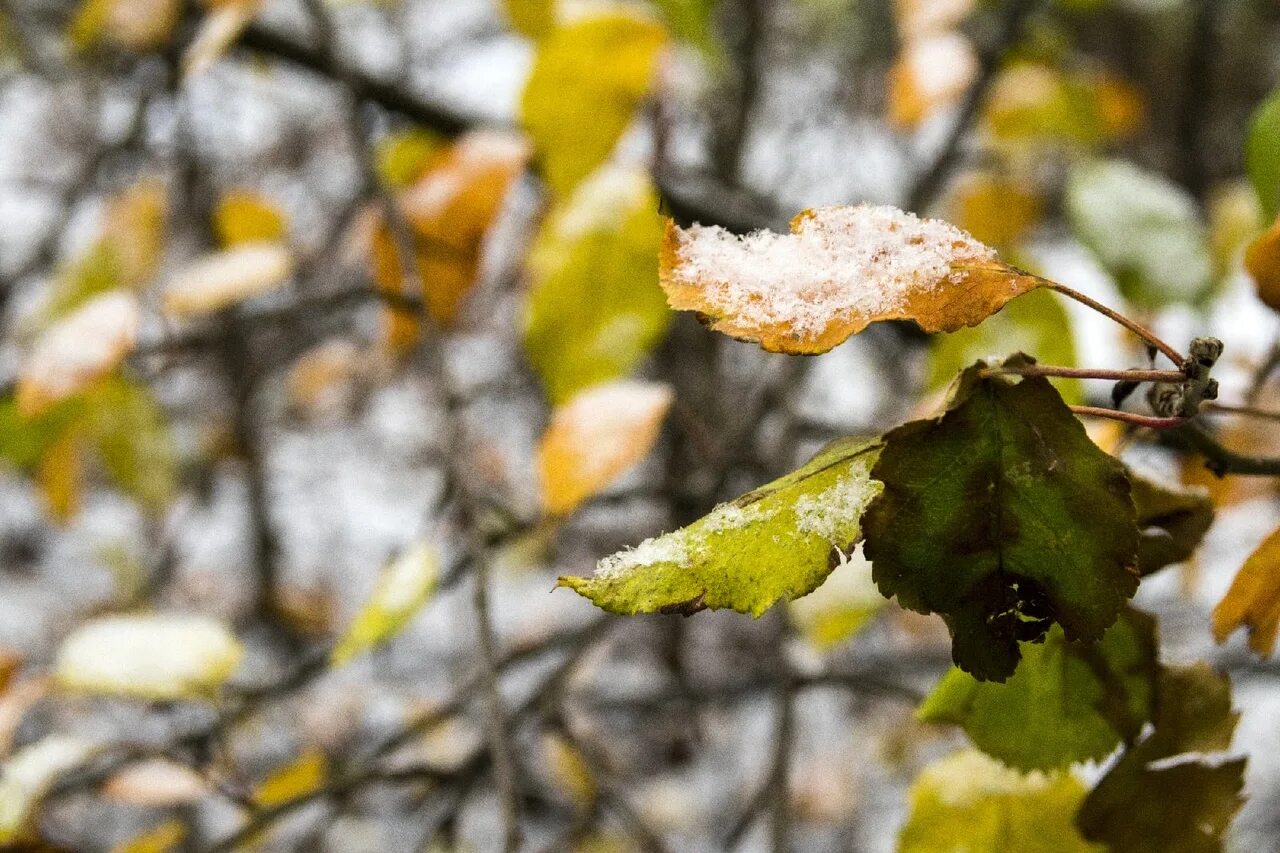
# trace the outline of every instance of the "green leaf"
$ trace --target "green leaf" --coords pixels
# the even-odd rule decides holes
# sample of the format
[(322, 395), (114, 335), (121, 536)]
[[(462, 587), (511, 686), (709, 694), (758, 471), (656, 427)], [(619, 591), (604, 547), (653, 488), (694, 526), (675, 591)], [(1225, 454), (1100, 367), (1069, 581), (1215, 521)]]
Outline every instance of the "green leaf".
[(345, 634), (332, 650), (331, 659), (336, 666), (345, 663), (359, 654), (393, 637), (401, 631), (435, 591), (438, 582), (439, 566), (436, 550), (432, 543), (424, 542), (413, 546), (386, 567), (381, 574), (374, 592), (358, 613)]
[(1213, 505), (1207, 494), (1167, 488), (1130, 472), (1129, 476), (1137, 515), (1137, 525), (1141, 533), (1138, 550), (1139, 573), (1145, 577), (1169, 565), (1183, 562), (1190, 558), (1212, 524), (1214, 516)]
[(1021, 853), (1082, 853), (1099, 849), (1083, 840), (1071, 821), (1086, 790), (1078, 778), (1069, 774), (1018, 774), (974, 750), (961, 751), (932, 764), (920, 773), (911, 789), (911, 814), (899, 837), (898, 853), (984, 853), (1002, 851)]
[(118, 376), (105, 382), (90, 392), (85, 401), (85, 412), (89, 420), (89, 428), (104, 469), (118, 487), (152, 510), (162, 509), (169, 504), (177, 488), (177, 459), (165, 415), (146, 387)]
[(1121, 742), (1134, 739), (1151, 716), (1158, 670), (1154, 619), (1138, 611), (1127, 610), (1097, 643), (1067, 643), (1060, 628), (1055, 627), (1042, 643), (1023, 646), (1023, 658), (1013, 676), (1003, 684), (979, 681), (957, 668), (945, 676), (917, 712), (924, 721), (961, 725), (978, 748), (1018, 770), (1049, 770), (1109, 755)]
[[(911, 422), (889, 433), (872, 477), (885, 483), (883, 493), (869, 505), (864, 522), (867, 553), (880, 591), (911, 610), (942, 615), (952, 633), (955, 664), (981, 680), (1003, 681), (1013, 673), (1020, 656), (1019, 643), (1041, 640), (1054, 622), (1062, 626), (1069, 641), (1099, 640), (1137, 588), (1136, 558), (1139, 535), (1124, 466), (1097, 448), (1049, 382), (1041, 377), (982, 376), (983, 361), (963, 373), (950, 408), (940, 418)], [(1027, 356), (1014, 356), (1005, 365), (1027, 364)]]
[(655, 0), (671, 30), (677, 38), (696, 47), (711, 61), (717, 63), (721, 60), (721, 48), (712, 31), (712, 14), (719, 0)]
[(553, 194), (563, 197), (607, 160), (651, 87), (660, 49), (666, 37), (662, 26), (620, 11), (592, 15), (553, 30), (540, 44), (521, 104), (522, 122), (534, 141), (541, 172)]
[(723, 504), (693, 524), (602, 560), (591, 578), (561, 577), (558, 584), (575, 590), (605, 610), (626, 614), (729, 608), (758, 617), (780, 599), (795, 599), (817, 588), (840, 560), (861, 538), (860, 518), (867, 504), (881, 488), (869, 475), (881, 448), (880, 442), (840, 439), (827, 446), (803, 467), (732, 502)]
[[(929, 383), (934, 388), (944, 387), (955, 379), (957, 374), (977, 360), (995, 355), (1002, 356), (1019, 351), (1035, 353), (1037, 358), (1047, 363), (1062, 366), (1077, 366), (1077, 356), (1069, 317), (1060, 300), (1050, 291), (1041, 289), (1030, 292), (1008, 303), (1001, 310), (979, 325), (934, 336), (929, 363)], [(1073, 404), (1083, 402), (1083, 386), (1079, 380), (1058, 380), (1054, 383), (1066, 401)]]
[(1268, 220), (1280, 214), (1280, 89), (1276, 89), (1253, 115), (1245, 144), (1245, 157), (1248, 174), (1256, 190), (1264, 212)]
[(1178, 302), (1194, 302), (1206, 295), (1213, 282), (1213, 263), (1206, 230), (1193, 199), (1184, 189), (1162, 177), (1117, 160), (1084, 165), (1076, 169), (1068, 183), (1066, 203), (1073, 230), (1112, 275), (1125, 298), (1148, 308)]
[(1086, 798), (1076, 820), (1085, 837), (1126, 853), (1215, 853), (1224, 849), (1222, 836), (1242, 802), (1244, 759), (1208, 761), (1183, 754), (1227, 750), (1238, 716), (1232, 712), (1229, 682), (1202, 663), (1191, 667), (1162, 669), (1154, 728), (1145, 740), (1124, 753)]
[(21, 413), (14, 397), (0, 398), (0, 460), (20, 470), (26, 471), (35, 467), (48, 448), (73, 424), (83, 416), (85, 408), (83, 398), (75, 397), (60, 401), (51, 408), (32, 418), (27, 418)]
[(553, 403), (562, 404), (584, 388), (628, 374), (662, 337), (672, 316), (658, 282), (658, 253), (664, 226), (657, 212), (657, 195), (648, 178), (638, 172), (607, 167), (579, 187), (570, 200), (551, 215), (537, 237), (529, 259), (531, 284), (525, 321), (524, 344), (530, 360), (541, 377)]

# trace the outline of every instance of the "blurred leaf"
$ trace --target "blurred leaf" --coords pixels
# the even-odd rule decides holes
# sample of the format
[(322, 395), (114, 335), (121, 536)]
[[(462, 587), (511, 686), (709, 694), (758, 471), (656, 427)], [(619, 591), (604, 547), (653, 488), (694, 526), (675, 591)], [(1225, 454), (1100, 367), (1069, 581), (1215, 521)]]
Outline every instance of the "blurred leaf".
[(191, 318), (215, 313), (275, 289), (287, 282), (293, 271), (293, 259), (288, 249), (279, 243), (253, 243), (241, 245), (203, 256), (175, 273), (164, 292), (164, 307), (169, 314), (181, 318)]
[(387, 135), (378, 142), (375, 155), (377, 175), (391, 189), (403, 189), (414, 183), (430, 166), (447, 144), (444, 138), (433, 132), (416, 128)]
[(179, 818), (173, 818), (157, 825), (130, 840), (112, 848), (112, 853), (171, 853), (179, 849), (188, 834), (187, 824)]
[(877, 320), (910, 319), (926, 332), (951, 331), (982, 322), (1014, 298), (1039, 286), (1040, 281), (1000, 262), (994, 251), (948, 223), (927, 219), (887, 206), (860, 205), (806, 210), (792, 219), (790, 235), (761, 231), (742, 239), (716, 226), (682, 228), (668, 221), (660, 262), (659, 278), (671, 308), (698, 311), (699, 319), (713, 329), (740, 340), (756, 341), (767, 351), (806, 354), (824, 353)]
[(1235, 270), (1246, 249), (1263, 228), (1261, 209), (1254, 189), (1243, 181), (1234, 181), (1215, 189), (1209, 201), (1209, 226), (1210, 240), (1216, 268), (1220, 277)]
[[(1125, 468), (1090, 442), (1082, 426), (1046, 379), (981, 375), (986, 363), (980, 362), (962, 375), (948, 410), (939, 418), (911, 422), (889, 432), (872, 476), (884, 483), (884, 491), (866, 510), (864, 552), (874, 565), (874, 578), (882, 593), (915, 612), (941, 614), (952, 634), (954, 663), (980, 680), (1003, 681), (1013, 674), (1021, 654), (1019, 643), (1039, 641), (1056, 622), (1071, 641), (1098, 641), (1137, 588), (1138, 531)], [(1004, 363), (1013, 366), (1030, 361), (1020, 354)]]
[(1085, 837), (1126, 853), (1216, 853), (1223, 849), (1223, 834), (1243, 802), (1240, 793), (1243, 783), (1244, 759), (1208, 762), (1194, 755), (1182, 755), (1176, 762), (1168, 760), (1183, 754), (1227, 750), (1238, 716), (1231, 711), (1230, 683), (1203, 663), (1191, 667), (1162, 669), (1154, 727), (1143, 741), (1126, 751), (1087, 796), (1077, 816), (1077, 823)]
[(285, 241), (287, 234), (287, 223), (284, 215), (278, 206), (261, 194), (247, 190), (235, 190), (226, 193), (221, 197), (214, 212), (214, 228), (221, 248), (231, 248), (248, 243), (272, 243)]
[(438, 556), (434, 545), (424, 541), (410, 547), (384, 569), (372, 594), (359, 611), (345, 634), (333, 648), (331, 659), (335, 665), (344, 664), (365, 651), (392, 638), (401, 631), (435, 591), (439, 574)]
[(0, 459), (21, 470), (30, 470), (36, 467), (48, 448), (63, 435), (66, 430), (84, 416), (84, 402), (82, 397), (73, 397), (55, 405), (35, 417), (29, 418), (22, 414), (14, 398), (0, 399)]
[(292, 801), (312, 793), (323, 785), (328, 774), (328, 763), (324, 754), (317, 749), (308, 749), (293, 761), (274, 771), (254, 789), (253, 798), (259, 808), (268, 808)]
[(566, 204), (556, 207), (543, 225), (529, 256), (530, 287), (524, 332), (524, 346), (553, 403), (561, 404), (586, 387), (626, 375), (659, 342), (671, 318), (658, 283), (657, 256), (661, 242), (662, 221), (657, 212), (657, 194), (646, 176), (638, 172), (607, 167), (581, 185)]
[(1214, 513), (1212, 502), (1202, 490), (1191, 491), (1167, 488), (1130, 472), (1129, 476), (1140, 536), (1138, 551), (1138, 563), (1140, 575), (1147, 576), (1169, 565), (1183, 562), (1190, 558), (1213, 523)]
[(86, 389), (118, 367), (135, 346), (140, 317), (140, 308), (136, 296), (121, 290), (114, 290), (91, 299), (44, 331), (23, 363), (18, 379), (15, 396), (19, 413), (28, 418), (40, 416), (58, 403)]
[(223, 623), (202, 615), (152, 614), (104, 617), (80, 624), (63, 642), (58, 652), (54, 675), (64, 689), (93, 693), (129, 696), (155, 700), (170, 700), (200, 697), (227, 680), (237, 668), (244, 653), (240, 643)]
[(116, 485), (152, 511), (168, 506), (177, 488), (177, 459), (164, 413), (145, 386), (117, 377), (104, 383), (92, 393), (88, 408), (88, 428), (104, 467)]
[(585, 178), (606, 161), (651, 87), (660, 50), (667, 36), (659, 25), (620, 11), (589, 16), (558, 28), (540, 43), (521, 104), (521, 120), (533, 138), (542, 175), (555, 196), (566, 197)]
[(1028, 182), (983, 172), (968, 174), (958, 183), (952, 203), (955, 224), (969, 233), (979, 241), (1001, 249), (1013, 248), (1041, 219), (1043, 214), (1041, 197), (1033, 190), (1026, 187)]
[(835, 552), (846, 553), (862, 538), (860, 521), (864, 508), (882, 487), (868, 473), (880, 451), (881, 443), (841, 439), (827, 446), (802, 468), (718, 508), (687, 527), (643, 542), (638, 547), (600, 560), (593, 577), (561, 577), (558, 584), (575, 590), (607, 611), (626, 614), (729, 608), (758, 617), (781, 598), (794, 599), (809, 593), (823, 582), (839, 559)]
[(1137, 611), (1127, 609), (1098, 643), (1069, 643), (1056, 625), (1041, 644), (1027, 643), (1022, 648), (1022, 659), (1012, 677), (1003, 684), (979, 681), (957, 668), (948, 673), (920, 707), (917, 716), (928, 722), (962, 725), (975, 745), (991, 756), (1018, 770), (1052, 770), (1080, 762), (1105, 758), (1123, 741), (1135, 738), (1152, 715), (1158, 670), (1154, 619)]
[(0, 765), (0, 844), (8, 845), (32, 839), (32, 827), (40, 801), (60, 776), (82, 765), (93, 755), (95, 748), (92, 742), (78, 737), (54, 734), (20, 749)]
[(972, 12), (975, 6), (975, 0), (894, 0), (893, 11), (898, 34), (904, 40), (929, 34), (953, 30), (963, 23)]
[(789, 603), (789, 611), (801, 635), (820, 652), (829, 651), (855, 635), (879, 613), (887, 603), (871, 579), (871, 564), (856, 550), (848, 559), (837, 565), (825, 581), (814, 591)]
[(189, 78), (199, 75), (208, 69), (225, 53), (254, 18), (255, 18), (263, 0), (223, 0), (210, 4), (193, 38), (186, 49), (182, 62), (184, 77)]
[(1228, 591), (1213, 612), (1213, 630), (1217, 642), (1222, 643), (1240, 627), (1247, 628), (1250, 648), (1260, 656), (1268, 656), (1273, 652), (1277, 635), (1280, 630), (1280, 528), (1270, 534), (1247, 559), (1236, 575)]
[(78, 430), (71, 429), (66, 431), (50, 443), (39, 460), (36, 475), (40, 489), (50, 513), (57, 521), (65, 523), (78, 512), (84, 489), (83, 439)]
[(131, 51), (142, 52), (158, 48), (167, 42), (178, 20), (179, 0), (84, 0), (79, 7), (68, 29), (68, 39), (76, 50), (85, 51), (99, 44), (105, 44)]
[(978, 58), (972, 43), (959, 32), (945, 31), (907, 40), (889, 73), (888, 86), (889, 121), (902, 128), (914, 128), (941, 108), (957, 103), (975, 80), (978, 73)]
[(607, 487), (647, 455), (659, 436), (660, 428), (675, 395), (668, 385), (657, 383), (622, 380), (596, 386), (580, 392), (553, 412), (550, 424), (540, 440), (537, 452), (537, 463), (541, 481), (544, 510), (551, 515), (567, 515), (586, 500)]
[(542, 39), (554, 30), (557, 22), (557, 0), (502, 0), (503, 11), (515, 30), (526, 37), (536, 41)]
[(1209, 252), (1207, 234), (1194, 200), (1185, 190), (1162, 177), (1118, 160), (1089, 164), (1076, 169), (1068, 184), (1066, 202), (1074, 233), (1112, 274), (1125, 298), (1145, 307), (1156, 307), (1177, 302), (1196, 302), (1206, 295), (1213, 282), (1213, 263)]
[(1280, 89), (1276, 89), (1253, 114), (1245, 143), (1245, 158), (1247, 170), (1262, 206), (1264, 216), (1268, 219), (1280, 215)]
[(721, 62), (721, 47), (714, 34), (712, 26), (712, 16), (720, 0), (655, 0), (672, 33), (680, 40), (692, 45), (715, 64)]
[[(1014, 300), (980, 325), (934, 336), (929, 354), (929, 385), (938, 389), (946, 387), (967, 367), (979, 359), (998, 358), (1020, 351), (1035, 354), (1038, 359), (1048, 364), (1064, 366), (1077, 366), (1077, 357), (1070, 316), (1056, 296), (1047, 290), (1036, 290)], [(1084, 387), (1078, 379), (1055, 379), (1053, 383), (1065, 401), (1071, 404), (1084, 403)]]
[(1245, 267), (1254, 280), (1258, 298), (1274, 311), (1280, 312), (1280, 217), (1270, 228), (1249, 245), (1245, 258)]
[(586, 812), (595, 803), (598, 791), (595, 777), (581, 752), (563, 736), (556, 734), (547, 734), (543, 741), (543, 750), (549, 773), (556, 788), (568, 794), (568, 798), (580, 812)]
[(952, 754), (922, 770), (912, 787), (910, 797), (911, 813), (898, 838), (898, 853), (954, 853), (1007, 851), (1021, 853), (1086, 853), (1100, 850), (1081, 838), (1072, 821), (1085, 792), (1084, 786), (1073, 774), (1020, 774), (971, 749)]
[(132, 763), (114, 775), (101, 787), (102, 795), (113, 802), (144, 807), (161, 808), (172, 807), (197, 802), (211, 792), (211, 786), (199, 772), (192, 768), (168, 759), (156, 758)]
[(1036, 146), (1063, 146), (1090, 149), (1133, 135), (1144, 124), (1146, 108), (1141, 92), (1128, 82), (1103, 72), (1067, 72), (1036, 62), (1021, 61), (1010, 64), (1001, 71), (983, 108), (983, 122), (997, 146), (1018, 150)]

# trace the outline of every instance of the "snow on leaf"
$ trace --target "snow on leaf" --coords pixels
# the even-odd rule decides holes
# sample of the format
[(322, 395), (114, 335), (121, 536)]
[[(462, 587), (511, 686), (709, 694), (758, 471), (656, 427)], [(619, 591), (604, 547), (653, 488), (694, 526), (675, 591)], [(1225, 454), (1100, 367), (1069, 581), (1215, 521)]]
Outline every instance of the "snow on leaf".
[(998, 261), (995, 251), (954, 226), (885, 206), (859, 206), (810, 209), (794, 218), (788, 236), (762, 230), (740, 238), (717, 226), (681, 228), (669, 221), (660, 261), (660, 280), (672, 308), (698, 311), (714, 329), (741, 339), (759, 342), (766, 351), (821, 354), (878, 320), (911, 319), (927, 332), (950, 331), (978, 324), (1014, 298), (1038, 286), (1037, 280)]
[(55, 674), (61, 687), (78, 691), (165, 700), (196, 697), (220, 685), (232, 675), (240, 662), (244, 650), (231, 631), (220, 621), (201, 615), (153, 614), (105, 617), (82, 624), (63, 643), (58, 652)]
[(384, 569), (371, 596), (358, 613), (342, 638), (335, 646), (331, 654), (331, 659), (335, 665), (346, 663), (361, 653), (397, 635), (434, 592), (438, 579), (439, 566), (436, 548), (432, 543), (423, 541), (409, 548)]
[(8, 845), (25, 839), (36, 808), (44, 795), (61, 775), (85, 763), (92, 755), (96, 748), (92, 742), (78, 737), (63, 735), (51, 735), (16, 752), (0, 765), (0, 844)]
[(692, 612), (703, 609), (729, 608), (758, 617), (780, 599), (795, 599), (815, 590), (862, 536), (860, 520), (866, 505), (882, 488), (869, 474), (882, 444), (841, 438), (826, 447), (800, 469), (718, 508), (693, 524), (600, 560), (593, 577), (560, 577), (559, 584), (575, 590), (604, 609), (615, 613)]
[(259, 242), (240, 245), (202, 257), (176, 273), (164, 292), (164, 307), (171, 315), (184, 318), (196, 317), (214, 313), (270, 291), (285, 283), (292, 273), (293, 263), (289, 250), (281, 244)]
[(1250, 648), (1260, 656), (1268, 656), (1273, 652), (1277, 635), (1280, 630), (1280, 528), (1270, 534), (1247, 559), (1236, 575), (1226, 594), (1213, 611), (1213, 631), (1218, 642), (1222, 643), (1239, 628), (1244, 627), (1248, 630)]
[(584, 501), (608, 486), (647, 455), (657, 440), (662, 422), (673, 400), (673, 390), (665, 384), (630, 380), (621, 380), (592, 387), (579, 393), (553, 413), (551, 421), (538, 446), (537, 461), (542, 487), (543, 507), (547, 513), (558, 516), (570, 513)]
[(140, 318), (139, 300), (128, 292), (117, 290), (95, 297), (45, 331), (22, 366), (15, 395), (19, 411), (27, 418), (35, 417), (49, 410), (51, 406), (76, 394), (115, 369), (135, 346)]

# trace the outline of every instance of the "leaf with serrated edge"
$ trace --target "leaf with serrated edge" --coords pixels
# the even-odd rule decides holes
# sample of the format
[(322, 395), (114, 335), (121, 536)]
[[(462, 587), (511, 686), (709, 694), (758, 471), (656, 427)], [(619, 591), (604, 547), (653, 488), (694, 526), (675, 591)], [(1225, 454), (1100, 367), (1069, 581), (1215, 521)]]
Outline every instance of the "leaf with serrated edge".
[(836, 552), (847, 553), (862, 537), (860, 521), (865, 506), (881, 489), (869, 474), (881, 447), (880, 442), (841, 439), (827, 446), (803, 467), (734, 501), (720, 505), (707, 516), (680, 530), (642, 542), (638, 547), (601, 560), (593, 577), (561, 577), (558, 584), (574, 589), (607, 611), (628, 614), (727, 608), (759, 616), (780, 599), (794, 599), (810, 592), (823, 582), (839, 558)]
[[(1098, 449), (1044, 377), (983, 376), (984, 362), (965, 371), (947, 411), (938, 418), (911, 422), (890, 432), (872, 476), (885, 484), (883, 493), (867, 507), (864, 552), (871, 561), (880, 591), (913, 611), (941, 614), (951, 631), (955, 664), (982, 680), (1003, 681), (1013, 673), (1020, 655), (1018, 643), (1042, 639), (1054, 622), (1062, 626), (1069, 641), (1099, 639), (1137, 588), (1138, 533), (1128, 479), (1122, 464)], [(1004, 362), (1009, 367), (1032, 362), (1020, 354)]]
[(671, 308), (696, 311), (713, 329), (742, 340), (757, 342), (768, 351), (815, 354), (827, 351), (875, 321), (909, 318), (927, 332), (950, 331), (978, 324), (1014, 298), (1040, 285), (1037, 279), (999, 262), (994, 251), (954, 226), (882, 205), (808, 209), (794, 218), (787, 236), (763, 230), (740, 238), (717, 226), (682, 228), (669, 221), (660, 259), (660, 279)]

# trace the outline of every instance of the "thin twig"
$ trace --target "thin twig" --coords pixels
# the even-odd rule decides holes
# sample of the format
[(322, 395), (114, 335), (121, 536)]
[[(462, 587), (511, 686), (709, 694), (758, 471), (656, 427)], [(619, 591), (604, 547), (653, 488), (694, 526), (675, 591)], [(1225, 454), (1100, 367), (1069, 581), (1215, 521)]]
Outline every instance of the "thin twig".
[(1161, 352), (1180, 368), (1185, 364), (1186, 358), (1173, 347), (1162, 340), (1140, 324), (1080, 292), (1067, 286), (1039, 276), (1033, 276), (1046, 287), (1085, 305), (1128, 329), (1147, 343)]
[(1236, 415), (1266, 420), (1280, 421), (1280, 411), (1271, 410), (1249, 405), (1226, 404), (1211, 401), (1207, 401), (1201, 404), (1201, 411), (1210, 414)]
[(1179, 382), (1187, 379), (1181, 371), (1161, 371), (1157, 370), (1080, 368), (1034, 364), (1017, 367), (991, 367), (982, 371), (982, 375), (1008, 375), (1090, 379), (1142, 382)]
[(1072, 412), (1078, 415), (1093, 416), (1117, 421), (1137, 426), (1158, 430), (1174, 429), (1187, 423), (1187, 418), (1177, 417), (1160, 417), (1143, 415), (1124, 411), (1092, 406), (1080, 406), (1074, 405), (1069, 407)]
[(481, 666), (481, 679), (486, 715), (489, 748), (491, 753), (495, 786), (499, 796), (503, 835), (503, 850), (507, 853), (514, 853), (520, 844), (519, 810), (519, 794), (512, 746), (508, 738), (508, 728), (503, 700), (498, 688), (496, 650), (489, 598), (490, 563), (486, 556), (477, 556), (474, 581), (473, 604), (476, 617)]

